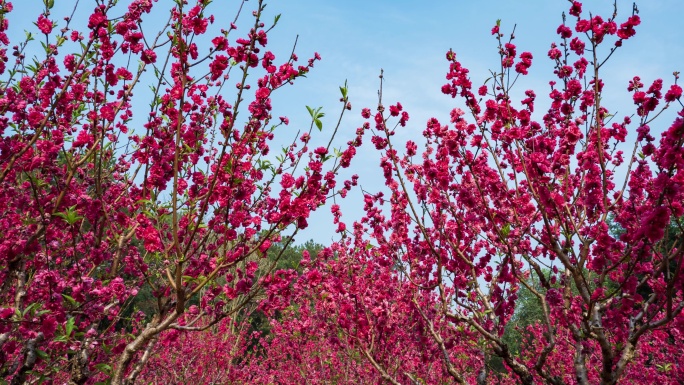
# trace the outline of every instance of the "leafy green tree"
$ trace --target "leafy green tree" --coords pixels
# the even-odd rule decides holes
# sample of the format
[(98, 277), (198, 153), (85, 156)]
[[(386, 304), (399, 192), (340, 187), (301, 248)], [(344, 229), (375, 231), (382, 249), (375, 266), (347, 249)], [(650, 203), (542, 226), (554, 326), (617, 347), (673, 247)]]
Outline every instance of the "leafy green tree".
[(308, 252), (311, 258), (315, 258), (319, 251), (323, 249), (323, 245), (315, 242), (311, 239), (302, 244), (291, 246), (288, 241), (283, 241), (273, 244), (266, 254), (270, 261), (277, 261), (276, 265), (276, 269), (292, 269), (296, 271), (300, 274), (302, 273), (302, 268), (300, 264), (304, 251)]

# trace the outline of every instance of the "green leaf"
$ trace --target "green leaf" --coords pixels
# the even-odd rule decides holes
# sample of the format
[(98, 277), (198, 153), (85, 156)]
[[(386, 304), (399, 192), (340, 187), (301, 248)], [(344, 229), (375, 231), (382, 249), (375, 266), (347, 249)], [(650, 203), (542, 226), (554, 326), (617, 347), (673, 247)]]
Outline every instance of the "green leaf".
[(323, 128), (321, 120), (317, 119), (314, 120), (315, 124), (319, 130), (320, 131), (322, 131), (322, 126)]
[(75, 324), (75, 320), (72, 316), (72, 318), (69, 318), (66, 324), (65, 329), (65, 333), (67, 337), (71, 335), (71, 334), (74, 329)]
[(347, 80), (345, 80), (345, 82), (344, 86), (341, 86), (339, 87), (343, 98), (346, 102), (347, 98), (348, 90), (347, 84)]
[(136, 204), (142, 205), (140, 204), (146, 204), (153, 205), (153, 202), (150, 200), (145, 199), (141, 199), (137, 201), (136, 200)]
[(308, 106), (306, 106), (307, 110), (308, 110), (311, 117), (314, 121), (314, 122), (319, 128), (320, 131), (321, 129), (322, 123), (317, 122), (315, 122), (326, 115), (321, 111), (322, 107), (317, 107), (319, 108), (314, 109)]
[(279, 15), (276, 15), (274, 19), (273, 26), (275, 26), (278, 22), (281, 16), (281, 14), (277, 14)]
[(258, 160), (257, 163), (258, 169), (261, 170), (266, 170), (271, 168), (271, 162), (267, 160)]
[(95, 368), (101, 372), (108, 375), (110, 374), (111, 370), (112, 369), (110, 365), (104, 363), (100, 363), (95, 365)]
[(35, 351), (38, 356), (42, 359), (44, 359), (44, 360), (49, 358), (48, 354), (44, 351), (39, 349), (36, 349)]
[(188, 282), (193, 283), (198, 281), (198, 278), (190, 276), (184, 275), (183, 274), (182, 279), (184, 282)]
[(41, 306), (41, 304), (40, 302), (36, 302), (34, 303), (33, 303), (27, 307), (25, 309), (22, 314), (22, 317), (24, 317), (31, 312), (35, 311), (37, 308)]
[(83, 219), (83, 217), (82, 216), (78, 216), (76, 212), (76, 205), (69, 207), (68, 209), (63, 212), (56, 213), (53, 215), (60, 217), (66, 221), (69, 225), (73, 225), (79, 221)]
[(508, 223), (501, 229), (501, 233), (504, 238), (508, 237), (508, 236), (510, 233), (511, 227), (509, 223)]
[(79, 305), (77, 301), (72, 297), (65, 294), (62, 294), (62, 296), (71, 306), (76, 307)]

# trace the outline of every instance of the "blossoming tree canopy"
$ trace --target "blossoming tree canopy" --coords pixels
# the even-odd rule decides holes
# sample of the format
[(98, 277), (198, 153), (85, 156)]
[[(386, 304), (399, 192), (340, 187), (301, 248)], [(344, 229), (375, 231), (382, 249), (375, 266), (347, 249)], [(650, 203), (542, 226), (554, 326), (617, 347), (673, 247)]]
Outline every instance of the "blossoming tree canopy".
[[(272, 118), (271, 96), (310, 71), (319, 57), (318, 53), (301, 63), (294, 52), (279, 59), (267, 47), (269, 33), (280, 18), (265, 20), (263, 2), (236, 4), (234, 18), (214, 17), (217, 5), (207, 1), (166, 3), (138, 0), (123, 5), (110, 1), (87, 4), (74, 2), (71, 14), (54, 17), (54, 1), (46, 0), (35, 16), (35, 26), (22, 41), (8, 41), (7, 28), (13, 20), (13, 4), (0, 0), (0, 109), (0, 223), (0, 376), (13, 384), (51, 379), (80, 384), (107, 378), (114, 384), (133, 383), (144, 367), (161, 333), (172, 329), (182, 333), (202, 330), (234, 316), (247, 304), (261, 299), (265, 311), (284, 306), (293, 270), (275, 270), (278, 258), (264, 258), (272, 243), (307, 227), (307, 217), (337, 190), (337, 170), (349, 166), (358, 142), (352, 141), (334, 157), (331, 145), (313, 150), (308, 144), (315, 128), (322, 129), (319, 109), (308, 126), (277, 157), (269, 155), (273, 139), (292, 131), (287, 117)], [(132, 310), (141, 291), (149, 297), (146, 313)], [(344, 87), (341, 112), (351, 107)], [(89, 15), (82, 25), (73, 16), (77, 12)], [(41, 52), (32, 59), (27, 52)], [(160, 25), (156, 32), (146, 26)]]
[[(491, 31), (497, 42), (500, 62), (490, 78), (478, 87), (454, 52), (446, 53), (449, 69), (442, 92), (461, 101), (462, 108), (453, 108), (449, 125), (431, 118), (425, 126), (423, 151), (413, 140), (401, 146), (393, 135), (407, 123), (401, 103), (384, 107), (381, 87), (377, 110), (364, 109), (362, 115), (374, 132), (372, 143), (382, 155), (380, 164), (389, 193), (366, 194), (365, 216), (353, 225), (353, 238), (334, 246), (364, 262), (374, 255), (368, 263), (394, 267), (392, 274), (411, 283), (403, 288), (413, 292), (413, 309), (422, 320), (426, 335), (437, 345), (446, 372), (458, 383), (487, 380), (493, 359), (501, 360), (505, 374), (520, 383), (591, 383), (614, 384), (627, 378), (656, 380), (662, 371), (653, 369), (673, 366), (670, 356), (684, 328), (684, 289), (681, 217), (684, 213), (684, 122), (678, 73), (668, 81), (660, 79), (646, 85), (637, 76), (624, 88), (632, 94), (635, 110), (622, 117), (614, 116), (602, 98), (605, 92), (601, 75), (609, 70), (611, 54), (627, 45), (641, 22), (636, 6), (626, 17), (617, 12), (607, 18), (584, 11), (580, 2), (571, 2), (569, 15), (557, 29), (558, 41), (547, 52), (555, 67), (549, 91), (527, 90), (519, 101), (512, 89), (523, 82), (533, 63), (533, 54), (520, 51), (498, 22)], [(514, 352), (504, 335), (518, 303), (518, 292), (524, 287), (542, 307), (541, 319), (525, 329), (527, 337)], [(395, 302), (382, 302), (371, 310), (365, 301), (352, 305), (366, 316), (338, 323), (344, 330), (364, 330)], [(357, 334), (354, 341), (372, 359), (380, 331)], [(373, 362), (385, 379), (398, 384), (410, 378), (410, 371), (390, 373), (393, 363)], [(680, 111), (674, 122), (662, 128), (659, 142), (653, 129), (661, 112), (671, 107)], [(478, 367), (463, 368), (463, 354), (475, 344), (482, 358)], [(534, 112), (541, 92), (550, 96), (550, 109)], [(436, 294), (438, 303), (428, 306), (423, 296)], [(630, 147), (626, 143), (629, 130), (637, 132)], [(652, 347), (665, 339), (670, 342), (656, 350)], [(621, 230), (611, 232), (610, 220)]]

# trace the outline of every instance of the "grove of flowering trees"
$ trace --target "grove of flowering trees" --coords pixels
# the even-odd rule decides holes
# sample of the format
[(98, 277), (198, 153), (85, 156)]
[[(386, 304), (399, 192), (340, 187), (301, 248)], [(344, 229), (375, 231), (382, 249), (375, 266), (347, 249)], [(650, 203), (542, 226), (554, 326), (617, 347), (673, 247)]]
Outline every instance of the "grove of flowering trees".
[[(377, 106), (362, 109), (363, 126), (339, 131), (351, 106), (346, 85), (341, 88), (338, 126), (322, 128), (322, 110), (309, 108), (311, 120), (300, 133), (290, 127), (288, 116), (272, 117), (272, 95), (312, 71), (319, 55), (300, 61), (293, 46), (288, 56), (276, 58), (267, 41), (280, 16), (266, 20), (263, 0), (237, 2), (237, 13), (227, 18), (218, 1), (153, 0), (76, 2), (70, 15), (54, 15), (55, 1), (44, 0), (22, 40), (9, 40), (8, 27), (15, 22), (12, 3), (0, 0), (0, 382), (10, 384), (543, 384), (679, 383), (684, 380), (684, 240), (684, 107), (677, 75), (645, 85), (637, 75), (624, 87), (634, 102), (633, 111), (616, 113), (606, 102), (603, 78), (615, 50), (627, 50), (641, 22), (636, 6), (601, 17), (572, 0), (545, 59), (537, 58), (514, 43), (514, 35), (497, 22), (490, 34), (500, 56), (488, 79), (473, 79), (454, 51), (446, 52), (444, 95), (455, 99), (449, 122), (413, 123), (399, 101), (384, 101), (381, 72)], [(335, 243), (294, 247), (293, 240), (316, 209), (331, 211), (339, 236)], [(380, 186), (359, 186), (359, 177), (342, 178), (360, 149), (378, 153)], [(547, 89), (519, 90), (536, 60), (551, 60), (555, 68)], [(347, 194), (363, 195), (360, 219), (345, 222), (350, 209)], [(423, 139), (401, 142), (396, 132), (421, 126)], [(674, 121), (663, 120), (665, 109), (679, 111)]]

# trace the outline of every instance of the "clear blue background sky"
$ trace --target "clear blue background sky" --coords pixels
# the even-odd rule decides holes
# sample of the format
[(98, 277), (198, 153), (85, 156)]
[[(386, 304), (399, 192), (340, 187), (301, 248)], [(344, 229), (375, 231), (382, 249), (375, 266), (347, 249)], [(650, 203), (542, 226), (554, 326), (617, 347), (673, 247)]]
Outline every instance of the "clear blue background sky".
[[(360, 108), (377, 106), (378, 75), (382, 67), (385, 75), (384, 104), (388, 105), (400, 101), (411, 116), (410, 124), (398, 133), (397, 140), (403, 143), (407, 139), (419, 140), (426, 120), (434, 116), (446, 124), (450, 110), (459, 104), (440, 92), (448, 66), (444, 55), (452, 47), (464, 65), (471, 70), (472, 80), (477, 87), (488, 75), (488, 70), (498, 65), (496, 42), (489, 32), (497, 19), (502, 19), (502, 32), (509, 33), (515, 24), (518, 52), (531, 51), (535, 58), (530, 74), (516, 85), (518, 92), (534, 88), (539, 96), (538, 111), (548, 88), (548, 81), (553, 78), (551, 63), (546, 56), (550, 43), (559, 40), (555, 32), (561, 21), (561, 13), (570, 7), (566, 0), (495, 0), (477, 1), (455, 0), (412, 1), (406, 0), (298, 0), (282, 1), (274, 0), (268, 3), (266, 21), (282, 13), (279, 24), (269, 37), (269, 47), (281, 61), (289, 55), (295, 36), (299, 36), (297, 51), (303, 62), (318, 51), (323, 59), (307, 77), (274, 96), (274, 116), (287, 115), (292, 120), (288, 130), (307, 129), (309, 122), (305, 106), (322, 107), (326, 114), (324, 132), (318, 136), (320, 142), (327, 142), (326, 130), (332, 130), (337, 118), (339, 93), (338, 87), (347, 79), (354, 109), (343, 123), (338, 142), (344, 144), (362, 122)], [(635, 37), (614, 55), (604, 77), (607, 91), (604, 102), (613, 113), (617, 110), (619, 116), (634, 113), (626, 83), (636, 74), (647, 84), (660, 76), (670, 84), (673, 71), (684, 71), (684, 47), (681, 28), (684, 12), (683, 0), (643, 0), (637, 2), (642, 22)], [(35, 20), (42, 7), (42, 0), (14, 0), (15, 10), (10, 18), (10, 38), (23, 36), (23, 29), (38, 30), (29, 23)], [(352, 164), (351, 173), (359, 173), (364, 188), (371, 191), (382, 190), (381, 174), (377, 166), (378, 158), (374, 151), (362, 151)], [(299, 242), (311, 238), (324, 243), (335, 237), (329, 209), (324, 209), (311, 220), (311, 228), (297, 238)], [(215, 0), (209, 9), (223, 26), (233, 19), (238, 0)], [(348, 224), (360, 216), (360, 191), (356, 190), (341, 204)], [(605, 16), (612, 14), (612, 0), (584, 1), (584, 10)], [(68, 15), (73, 7), (73, 0), (56, 0), (52, 15)], [(618, 0), (618, 22), (624, 21), (631, 13), (632, 1)], [(93, 0), (81, 0), (77, 17), (82, 24), (94, 5)], [(671, 121), (671, 117), (660, 120), (654, 129), (664, 129)], [(168, 9), (171, 0), (159, 0), (157, 7)], [(257, 1), (251, 0), (245, 6), (251, 11)], [(147, 25), (165, 21), (147, 19)], [(243, 21), (249, 22), (249, 14), (244, 14)], [(120, 6), (126, 6), (128, 1), (120, 0)]]

